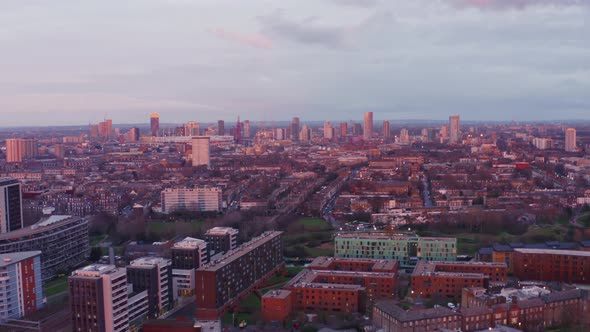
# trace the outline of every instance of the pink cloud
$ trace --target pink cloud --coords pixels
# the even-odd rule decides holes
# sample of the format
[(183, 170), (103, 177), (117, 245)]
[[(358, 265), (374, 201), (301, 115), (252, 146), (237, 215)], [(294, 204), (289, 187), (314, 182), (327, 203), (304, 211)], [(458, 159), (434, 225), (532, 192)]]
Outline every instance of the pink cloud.
[(246, 45), (253, 47), (264, 49), (269, 49), (273, 47), (272, 40), (265, 36), (260, 34), (243, 34), (236, 32), (227, 30), (223, 28), (217, 28), (209, 29), (214, 35), (222, 39), (240, 43)]

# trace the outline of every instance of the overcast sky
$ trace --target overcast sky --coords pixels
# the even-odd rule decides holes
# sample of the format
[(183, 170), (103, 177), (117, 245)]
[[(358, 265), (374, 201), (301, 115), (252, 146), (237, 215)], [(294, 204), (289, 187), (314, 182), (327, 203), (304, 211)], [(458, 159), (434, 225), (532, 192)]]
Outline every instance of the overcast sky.
[(90, 0), (0, 0), (0, 125), (85, 124), (109, 117), (116, 123), (149, 122), (149, 112), (160, 112), (162, 122), (233, 120), (239, 115), (243, 119), (277, 121), (299, 116), (304, 120), (362, 120), (364, 111), (375, 111), (374, 119), (443, 119), (456, 112), (465, 120), (523, 120), (590, 119), (590, 0)]

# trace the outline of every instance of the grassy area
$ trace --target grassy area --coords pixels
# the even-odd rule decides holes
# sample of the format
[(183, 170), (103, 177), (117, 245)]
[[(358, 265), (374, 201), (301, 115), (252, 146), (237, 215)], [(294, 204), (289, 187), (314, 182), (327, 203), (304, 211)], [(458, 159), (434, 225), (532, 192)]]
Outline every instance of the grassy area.
[(92, 235), (94, 236), (90, 236), (90, 246), (92, 247), (96, 246), (102, 241), (107, 238), (107, 235)]
[(261, 308), (261, 299), (255, 294), (253, 293), (240, 302), (240, 306), (246, 308), (253, 310), (257, 310)]
[(147, 223), (147, 231), (158, 234), (174, 233), (179, 228), (189, 230), (193, 232), (199, 231), (204, 224), (204, 223), (199, 221), (193, 222), (162, 222), (154, 221)]
[(331, 225), (324, 220), (319, 218), (315, 218), (305, 217), (307, 218), (302, 218), (297, 221), (297, 224), (303, 226), (304, 230), (307, 231), (323, 231), (330, 230), (332, 229)]
[(44, 284), (45, 297), (46, 296), (50, 296), (58, 294), (66, 291), (68, 287), (67, 280), (67, 276), (63, 276), (63, 277), (58, 278), (48, 282)]
[(286, 267), (287, 273), (288, 271), (288, 276), (292, 278), (293, 277), (297, 275), (300, 272), (306, 268), (303, 266), (294, 266), (292, 267)]
[(319, 248), (315, 247), (316, 248), (305, 246), (305, 251), (308, 256), (313, 258), (323, 256), (333, 256), (334, 254), (334, 250), (330, 249)]

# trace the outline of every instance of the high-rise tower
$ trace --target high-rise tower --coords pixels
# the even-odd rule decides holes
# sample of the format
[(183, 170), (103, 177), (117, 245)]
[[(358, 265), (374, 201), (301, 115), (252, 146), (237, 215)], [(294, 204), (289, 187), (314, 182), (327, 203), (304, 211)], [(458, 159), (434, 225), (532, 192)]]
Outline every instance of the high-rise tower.
[(220, 136), (224, 136), (225, 134), (225, 127), (224, 120), (218, 120), (218, 135)]
[(13, 178), (6, 177), (4, 178), (0, 178), (0, 233), (5, 233), (17, 230), (23, 228), (22, 200), (21, 185), (19, 181)]
[(364, 118), (364, 128), (363, 137), (366, 141), (371, 139), (372, 138), (373, 130), (373, 112), (366, 112)]
[(460, 119), (459, 115), (451, 115), (449, 118), (449, 143), (453, 144), (457, 144), (459, 143), (460, 133)]
[(151, 136), (155, 137), (159, 136), (159, 129), (160, 131), (159, 124), (159, 114), (157, 113), (151, 113), (150, 116), (150, 122)]
[(576, 140), (576, 129), (574, 128), (567, 128), (565, 132), (565, 151), (570, 152), (575, 152), (577, 151)]
[(192, 138), (192, 167), (196, 166), (205, 165), (210, 166), (210, 137), (206, 136), (196, 136)]
[(386, 120), (383, 121), (382, 132), (383, 138), (388, 139), (389, 139), (391, 135), (390, 122)]

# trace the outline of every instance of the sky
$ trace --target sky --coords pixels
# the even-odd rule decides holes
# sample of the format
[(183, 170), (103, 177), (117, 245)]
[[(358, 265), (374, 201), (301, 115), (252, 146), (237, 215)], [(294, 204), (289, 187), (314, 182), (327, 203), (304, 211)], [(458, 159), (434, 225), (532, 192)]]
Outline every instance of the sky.
[(545, 120), (590, 119), (590, 0), (124, 0), (81, 1), (77, 0), (0, 0), (0, 126), (89, 124), (111, 117), (114, 123), (148, 123), (150, 112), (160, 112), (160, 122), (232, 120), (279, 121), (298, 116), (303, 120), (362, 120), (364, 111), (374, 111), (374, 119), (444, 119), (456, 113), (466, 120)]

